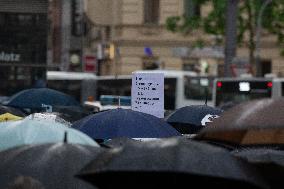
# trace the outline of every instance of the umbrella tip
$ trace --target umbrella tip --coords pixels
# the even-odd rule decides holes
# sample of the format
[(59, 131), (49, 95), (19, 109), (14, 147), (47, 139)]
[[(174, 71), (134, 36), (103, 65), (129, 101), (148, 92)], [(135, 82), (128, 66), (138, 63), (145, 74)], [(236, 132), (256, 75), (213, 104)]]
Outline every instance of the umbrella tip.
[(64, 133), (64, 138), (63, 142), (66, 143), (68, 143), (67, 132), (66, 130)]

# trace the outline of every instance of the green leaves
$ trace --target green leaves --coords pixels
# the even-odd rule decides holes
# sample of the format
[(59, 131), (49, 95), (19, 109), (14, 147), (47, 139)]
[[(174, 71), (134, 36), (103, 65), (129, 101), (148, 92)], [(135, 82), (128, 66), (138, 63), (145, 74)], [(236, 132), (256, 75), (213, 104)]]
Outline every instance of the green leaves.
[[(201, 17), (198, 15), (188, 17), (182, 16), (177, 16), (169, 17), (166, 22), (166, 26), (168, 30), (174, 32), (178, 32), (186, 35), (197, 29), (202, 29), (205, 33), (209, 34), (225, 36), (225, 30), (226, 8), (227, 0), (190, 0), (196, 5), (201, 6), (207, 3), (212, 3), (212, 10), (205, 17)], [(237, 36), (238, 38), (238, 43), (241, 44), (244, 42), (245, 34), (250, 33), (249, 40), (253, 48), (254, 44), (254, 36), (257, 26), (257, 21), (261, 7), (262, 7), (265, 0), (262, 1), (258, 0), (248, 0), (244, 1), (239, 1), (238, 18), (237, 22), (238, 26)], [(278, 43), (280, 44), (284, 43), (284, 0), (274, 0), (265, 7), (263, 14), (261, 18), (262, 22), (262, 28), (267, 32), (278, 37)]]

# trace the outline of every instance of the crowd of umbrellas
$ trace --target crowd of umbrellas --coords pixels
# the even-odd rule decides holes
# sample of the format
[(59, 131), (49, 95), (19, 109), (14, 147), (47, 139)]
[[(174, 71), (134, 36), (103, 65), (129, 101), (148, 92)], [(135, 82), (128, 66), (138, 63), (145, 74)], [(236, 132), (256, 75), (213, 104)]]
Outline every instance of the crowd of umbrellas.
[(282, 180), (284, 176), (284, 99), (264, 99), (252, 101), (237, 105), (225, 111), (205, 105), (196, 105), (188, 106), (175, 110), (164, 119), (160, 119), (148, 114), (120, 108), (99, 112), (86, 112), (75, 99), (64, 93), (47, 88), (22, 90), (0, 105), (0, 188), (7, 189), (17, 188), (48, 189), (141, 188), (150, 188), (203, 187), (207, 186), (219, 188), (255, 188), (266, 189), (283, 187)]

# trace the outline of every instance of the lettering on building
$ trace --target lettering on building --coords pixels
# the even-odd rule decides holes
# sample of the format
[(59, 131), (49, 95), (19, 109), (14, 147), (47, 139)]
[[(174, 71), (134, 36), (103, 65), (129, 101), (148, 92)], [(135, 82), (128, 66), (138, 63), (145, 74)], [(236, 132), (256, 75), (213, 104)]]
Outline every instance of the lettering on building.
[(20, 62), (20, 58), (21, 58), (20, 54), (11, 53), (7, 53), (2, 51), (1, 53), (0, 51), (0, 61), (9, 62)]

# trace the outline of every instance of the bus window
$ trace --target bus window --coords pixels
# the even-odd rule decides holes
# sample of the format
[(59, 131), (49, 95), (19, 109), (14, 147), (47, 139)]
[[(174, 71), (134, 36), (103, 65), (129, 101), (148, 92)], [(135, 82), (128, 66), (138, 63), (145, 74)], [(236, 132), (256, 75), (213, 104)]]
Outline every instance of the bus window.
[(101, 95), (109, 95), (126, 96), (131, 96), (131, 86), (132, 82), (131, 79), (102, 79), (97, 81), (97, 98), (95, 99), (99, 99)]
[(233, 80), (229, 81), (221, 80), (217, 80), (215, 84), (215, 88), (214, 91), (216, 92), (215, 99), (215, 106), (221, 106), (227, 103), (232, 102), (236, 104), (245, 101), (262, 98), (270, 98), (272, 94), (272, 82), (268, 80), (261, 80), (257, 81), (249, 80)]
[(205, 101), (207, 95), (207, 99), (209, 100), (212, 100), (212, 94), (213, 82), (213, 78), (209, 77), (195, 77), (185, 76), (184, 79), (184, 95), (186, 99), (200, 100)]
[(176, 91), (177, 79), (175, 78), (165, 78), (164, 83), (164, 109), (167, 110), (174, 110), (176, 106)]
[(284, 95), (284, 82), (282, 82), (281, 85), (281, 90), (282, 88), (281, 93), (282, 98)]
[(49, 80), (48, 82), (48, 86), (49, 88), (57, 90), (67, 94), (73, 97), (79, 102), (81, 101), (81, 81), (75, 80)]
[(73, 97), (79, 102), (83, 103), (91, 97), (95, 97), (96, 87), (96, 77), (95, 75), (90, 73), (76, 72), (70, 72), (52, 71), (48, 71), (47, 74), (47, 85), (48, 87), (65, 93)]

